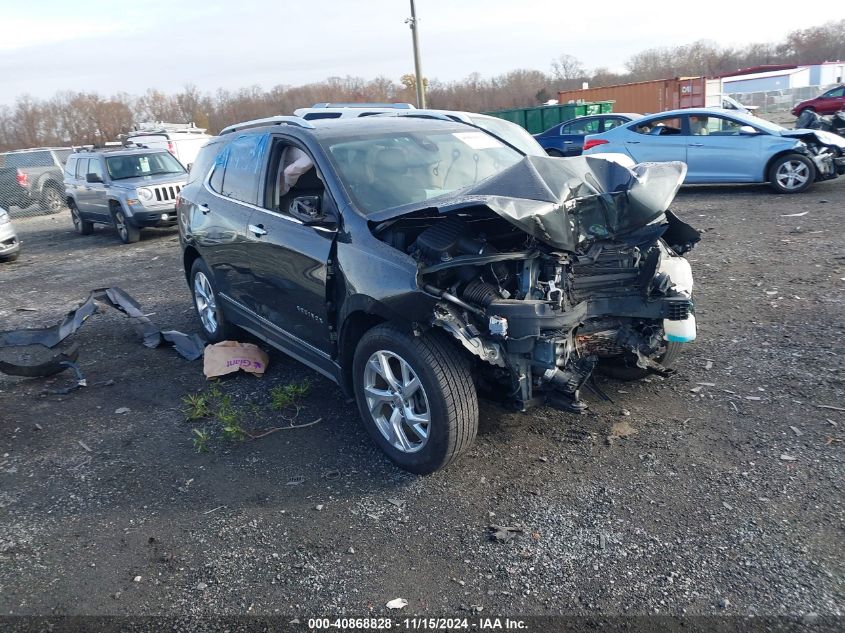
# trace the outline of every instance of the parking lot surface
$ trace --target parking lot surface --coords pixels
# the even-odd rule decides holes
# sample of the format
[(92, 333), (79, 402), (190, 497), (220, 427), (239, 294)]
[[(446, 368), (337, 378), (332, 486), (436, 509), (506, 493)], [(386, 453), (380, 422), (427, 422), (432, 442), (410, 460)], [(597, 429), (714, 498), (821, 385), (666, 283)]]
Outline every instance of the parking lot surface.
[[(48, 392), (74, 383), (69, 372), (47, 380), (0, 376), (0, 606), (4, 614), (279, 614), (303, 616), (386, 614), (386, 602), (401, 597), (409, 602), (403, 612), (441, 615), (498, 614), (644, 614), (841, 615), (845, 598), (845, 559), (842, 546), (845, 419), (845, 249), (845, 178), (794, 196), (777, 196), (764, 187), (684, 188), (672, 208), (705, 235), (689, 256), (695, 276), (699, 336), (681, 359), (676, 376), (626, 383), (598, 378), (611, 402), (587, 392), (590, 410), (579, 416), (544, 407), (518, 414), (482, 402), (479, 437), (467, 455), (447, 469), (421, 478), (393, 467), (363, 432), (356, 409), (334, 385), (297, 362), (274, 351), (264, 378), (238, 373), (218, 382), (216, 398), (229, 400), (242, 426), (257, 436), (263, 429), (310, 424), (243, 441), (226, 439), (212, 420), (186, 421), (184, 397), (209, 390), (200, 361), (188, 362), (171, 350), (143, 348), (124, 315), (104, 308), (75, 335), (88, 386), (63, 396)], [(199, 331), (181, 265), (176, 231), (149, 231), (137, 245), (121, 246), (112, 230), (99, 228), (89, 237), (75, 235), (67, 214), (15, 220), (24, 245), (19, 261), (0, 266), (0, 329), (51, 325), (98, 287), (119, 286), (133, 295), (159, 327)], [(298, 407), (272, 408), (272, 387), (309, 383)], [(196, 451), (194, 428), (209, 432), (205, 453)], [(491, 536), (491, 525), (511, 528), (504, 543)]]

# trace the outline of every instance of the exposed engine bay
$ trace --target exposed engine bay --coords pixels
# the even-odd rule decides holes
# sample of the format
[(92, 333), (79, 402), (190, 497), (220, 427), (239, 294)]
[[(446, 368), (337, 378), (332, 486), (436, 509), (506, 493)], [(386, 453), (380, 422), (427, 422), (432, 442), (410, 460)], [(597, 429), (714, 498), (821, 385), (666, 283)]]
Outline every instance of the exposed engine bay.
[(660, 361), (669, 345), (694, 340), (695, 328), (691, 270), (683, 256), (701, 237), (667, 209), (687, 171), (683, 163), (628, 164), (613, 156), (565, 159), (530, 157), (442, 205), (429, 206), (380, 221), (372, 230), (379, 239), (414, 258), (418, 265), (418, 286), (438, 299), (428, 325), (446, 330), (479, 360), (479, 377), (505, 400), (521, 409), (547, 401), (572, 411), (584, 409), (579, 393), (599, 363), (618, 363), (647, 372), (667, 373)]

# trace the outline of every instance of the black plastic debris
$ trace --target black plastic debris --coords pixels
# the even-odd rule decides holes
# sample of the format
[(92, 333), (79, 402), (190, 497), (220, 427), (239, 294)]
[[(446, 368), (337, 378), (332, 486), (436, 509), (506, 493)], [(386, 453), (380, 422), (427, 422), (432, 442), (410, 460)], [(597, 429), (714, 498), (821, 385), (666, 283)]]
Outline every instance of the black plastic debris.
[(172, 345), (180, 355), (189, 360), (195, 360), (203, 356), (204, 342), (197, 334), (188, 335), (174, 330), (162, 331), (144, 314), (136, 300), (119, 287), (94, 289), (79, 307), (71, 311), (56, 325), (44, 328), (31, 328), (0, 332), (0, 350), (17, 347), (21, 348), (29, 346), (35, 350), (41, 349), (42, 353), (29, 354), (25, 356), (36, 356), (34, 362), (20, 362), (0, 358), (0, 372), (10, 375), (29, 377), (44, 377), (56, 374), (73, 367), (78, 357), (78, 350), (76, 346), (60, 351), (50, 351), (78, 330), (88, 318), (98, 311), (98, 304), (105, 304), (127, 315), (146, 347), (155, 348), (165, 343)]

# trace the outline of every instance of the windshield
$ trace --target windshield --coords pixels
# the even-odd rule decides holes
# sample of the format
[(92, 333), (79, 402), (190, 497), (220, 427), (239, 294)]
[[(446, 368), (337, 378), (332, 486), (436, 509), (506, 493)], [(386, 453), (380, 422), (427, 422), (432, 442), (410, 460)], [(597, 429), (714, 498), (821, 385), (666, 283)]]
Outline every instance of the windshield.
[(470, 115), (470, 121), (475, 125), (489, 131), (512, 145), (527, 155), (546, 156), (546, 152), (533, 137), (525, 129), (514, 123), (492, 117), (474, 116)]
[(740, 120), (743, 122), (748, 122), (748, 124), (765, 130), (771, 133), (778, 134), (786, 129), (786, 128), (771, 122), (752, 115), (746, 115)]
[(182, 166), (171, 154), (164, 152), (158, 153), (113, 156), (105, 158), (109, 175), (112, 180), (117, 180), (149, 176), (169, 174), (181, 174), (186, 172)]
[(329, 152), (345, 185), (357, 207), (367, 215), (385, 209), (424, 201), (446, 195), (480, 182), (518, 162), (523, 158), (520, 153), (481, 131), (469, 129), (465, 131), (443, 132), (408, 132), (379, 135), (327, 143)]

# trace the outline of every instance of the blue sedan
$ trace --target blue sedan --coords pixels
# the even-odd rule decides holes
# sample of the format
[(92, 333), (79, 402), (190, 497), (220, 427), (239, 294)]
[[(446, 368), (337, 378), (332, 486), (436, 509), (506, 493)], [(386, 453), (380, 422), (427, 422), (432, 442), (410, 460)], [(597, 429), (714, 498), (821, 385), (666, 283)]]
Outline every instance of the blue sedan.
[(576, 156), (581, 154), (583, 142), (586, 135), (602, 133), (642, 116), (632, 113), (614, 113), (610, 114), (583, 116), (563, 122), (539, 134), (533, 136), (551, 157)]
[(812, 130), (789, 130), (749, 114), (715, 108), (698, 108), (669, 111), (641, 118), (603, 133), (585, 137), (584, 154), (615, 153), (627, 154), (636, 162), (682, 161), (688, 165), (685, 184), (708, 183), (770, 183), (773, 188), (782, 193), (796, 193), (806, 190), (814, 181), (834, 178), (845, 172), (845, 139), (829, 133)]

